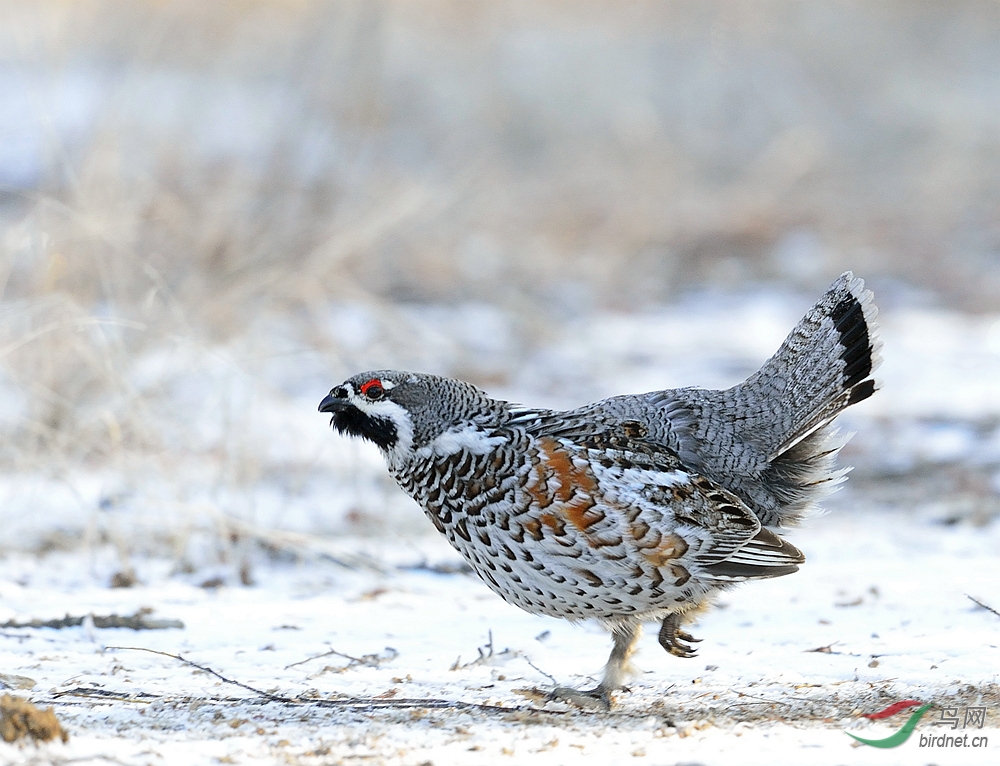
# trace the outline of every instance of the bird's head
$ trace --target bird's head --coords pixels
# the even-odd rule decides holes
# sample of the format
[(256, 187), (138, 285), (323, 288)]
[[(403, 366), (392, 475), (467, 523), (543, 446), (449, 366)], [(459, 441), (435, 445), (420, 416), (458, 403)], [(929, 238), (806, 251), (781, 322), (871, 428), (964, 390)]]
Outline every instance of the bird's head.
[(457, 380), (424, 374), (383, 370), (358, 374), (335, 386), (319, 405), (319, 411), (332, 414), (331, 426), (340, 433), (367, 439), (381, 449), (390, 465), (400, 465), (443, 433), (484, 419), (495, 418), (503, 409), (503, 403), (491, 399), (474, 386)]

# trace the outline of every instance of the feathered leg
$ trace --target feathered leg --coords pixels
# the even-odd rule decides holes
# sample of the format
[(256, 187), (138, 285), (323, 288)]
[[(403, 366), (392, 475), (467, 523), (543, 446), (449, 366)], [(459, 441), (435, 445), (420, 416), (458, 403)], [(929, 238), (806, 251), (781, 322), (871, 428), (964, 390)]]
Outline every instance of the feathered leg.
[(637, 623), (623, 623), (611, 628), (614, 644), (605, 668), (604, 678), (595, 688), (588, 690), (578, 690), (567, 687), (556, 687), (551, 693), (548, 699), (569, 702), (585, 708), (610, 710), (612, 703), (611, 693), (623, 688), (625, 680), (631, 671), (630, 660), (635, 652), (638, 641), (642, 633), (642, 625)]

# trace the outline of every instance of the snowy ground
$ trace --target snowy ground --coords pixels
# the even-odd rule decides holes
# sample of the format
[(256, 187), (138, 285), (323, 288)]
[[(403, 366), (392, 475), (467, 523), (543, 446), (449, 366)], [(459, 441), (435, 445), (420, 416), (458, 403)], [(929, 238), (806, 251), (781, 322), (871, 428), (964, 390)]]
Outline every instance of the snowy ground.
[[(33, 679), (32, 700), (54, 706), (72, 737), (70, 744), (20, 749), (1, 745), (3, 759), (27, 763), (65, 757), (140, 763), (617, 763), (972, 763), (993, 763), (997, 751), (919, 752), (914, 738), (896, 752), (853, 747), (844, 729), (875, 739), (899, 727), (862, 722), (859, 717), (903, 698), (989, 707), (992, 734), (1000, 721), (1000, 619), (970, 602), (966, 593), (985, 599), (1000, 579), (1000, 529), (915, 523), (907, 514), (842, 509), (794, 537), (811, 559), (798, 575), (736, 590), (699, 624), (700, 656), (690, 661), (668, 657), (648, 635), (638, 662), (645, 671), (611, 714), (584, 713), (538, 700), (553, 676), (563, 683), (583, 683), (599, 671), (609, 644), (599, 630), (522, 614), (498, 600), (469, 576), (397, 568), (421, 560), (416, 550), (380, 551), (384, 574), (351, 572), (313, 562), (268, 566), (255, 587), (201, 588), (170, 577), (171, 561), (149, 560), (139, 566), (140, 588), (111, 590), (87, 571), (95, 564), (76, 554), (7, 558), (2, 569), (5, 611), (15, 615), (57, 617), (64, 613), (125, 614), (150, 606), (157, 617), (181, 619), (184, 630), (10, 629), (2, 631), (4, 670)], [(142, 647), (179, 655), (257, 689), (300, 701), (281, 704), (160, 655), (120, 647)], [(454, 562), (444, 545), (431, 538), (421, 541), (429, 562)], [(493, 655), (477, 661), (492, 632)]]
[[(375, 453), (331, 435), (315, 405), (328, 388), (352, 370), (330, 370), (310, 351), (253, 368), (239, 349), (176, 349), (136, 360), (129, 385), (156, 398), (163, 438), (181, 445), (171, 463), (126, 454), (110, 467), (73, 466), (3, 477), (0, 486), (0, 623), (154, 610), (150, 617), (183, 621), (184, 628), (140, 631), (94, 628), (0, 628), (0, 685), (55, 709), (71, 737), (69, 745), (0, 746), (0, 763), (248, 764), (713, 763), (912, 764), (995, 763), (1000, 749), (1000, 618), (967, 597), (1000, 607), (1000, 318), (901, 308), (884, 314), (884, 390), (844, 421), (857, 435), (844, 456), (857, 467), (847, 488), (790, 538), (809, 558), (799, 574), (732, 590), (695, 628), (700, 654), (690, 661), (669, 657), (647, 635), (637, 662), (644, 670), (610, 714), (577, 711), (542, 699), (551, 683), (583, 684), (599, 673), (610, 643), (600, 629), (522, 614), (458, 569), (459, 559), (388, 482)], [(506, 396), (534, 403), (571, 404), (621, 391), (690, 384), (727, 386), (753, 370), (776, 346), (806, 304), (767, 295), (735, 302), (707, 297), (643, 316), (609, 315), (578, 321), (545, 352), (521, 361)], [(906, 714), (873, 724), (860, 716), (910, 698), (945, 706), (986, 706), (988, 747), (932, 750), (918, 745), (940, 714), (933, 710), (904, 745), (892, 751), (856, 745), (845, 730), (876, 739), (899, 729)], [(442, 309), (413, 323), (425, 349), (455, 310)], [(135, 572), (133, 587), (109, 588), (114, 574)], [(242, 463), (210, 462), (213, 447)], [(201, 668), (141, 648), (182, 656)], [(359, 351), (358, 367), (378, 365)]]

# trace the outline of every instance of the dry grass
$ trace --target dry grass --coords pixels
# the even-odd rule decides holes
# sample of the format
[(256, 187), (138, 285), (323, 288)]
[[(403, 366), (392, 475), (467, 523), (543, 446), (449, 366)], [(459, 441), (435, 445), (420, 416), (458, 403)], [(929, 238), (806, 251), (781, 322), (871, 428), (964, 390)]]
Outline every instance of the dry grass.
[(0, 738), (9, 743), (22, 739), (30, 739), (36, 743), (49, 741), (59, 737), (64, 743), (69, 740), (69, 736), (62, 728), (52, 707), (42, 710), (26, 700), (6, 694), (0, 697)]
[[(137, 385), (136, 364), (158, 350), (240, 349), (234, 365), (253, 377), (288, 350), (260, 329), (278, 326), (299, 360), (311, 354), (337, 374), (376, 356), (395, 362), (428, 342), (399, 309), (412, 302), (498, 305), (517, 334), (510, 358), (486, 364), (459, 350), (436, 364), (445, 371), (501, 383), (547, 336), (547, 328), (597, 306), (625, 308), (668, 299), (687, 286), (781, 280), (813, 291), (847, 267), (887, 285), (915, 284), (969, 309), (997, 308), (1000, 291), (1000, 99), (997, 6), (975, 3), (828, 5), (824, 3), (632, 3), (322, 2), (307, 0), (208, 3), (44, 0), (0, 5), (0, 52), (29, 120), (14, 125), (15, 97), (0, 103), (0, 117), (24, 146), (17, 176), (7, 155), (0, 158), (0, 387), (11, 402), (0, 464), (11, 475), (33, 470), (63, 476), (82, 467), (174, 480), (190, 458), (214, 464), (224, 486), (250, 487), (275, 467), (232, 417), (230, 435), (210, 443), (187, 437), (169, 376)], [(330, 308), (345, 303), (373, 306), (386, 322), (375, 353), (346, 347), (330, 321)]]

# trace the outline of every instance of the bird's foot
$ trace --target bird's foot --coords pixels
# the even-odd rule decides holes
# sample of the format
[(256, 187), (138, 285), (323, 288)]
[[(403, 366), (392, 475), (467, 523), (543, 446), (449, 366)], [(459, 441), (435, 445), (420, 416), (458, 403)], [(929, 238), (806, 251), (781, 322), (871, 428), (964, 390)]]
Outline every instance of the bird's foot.
[(583, 709), (589, 710), (610, 711), (614, 703), (609, 690), (601, 684), (591, 690), (581, 690), (560, 686), (553, 689), (548, 696), (548, 701), (556, 701), (567, 702)]
[(658, 637), (659, 643), (666, 651), (675, 656), (683, 658), (691, 658), (696, 656), (696, 650), (682, 641), (692, 642), (696, 643), (700, 641), (681, 629), (679, 615), (669, 615), (663, 622)]

